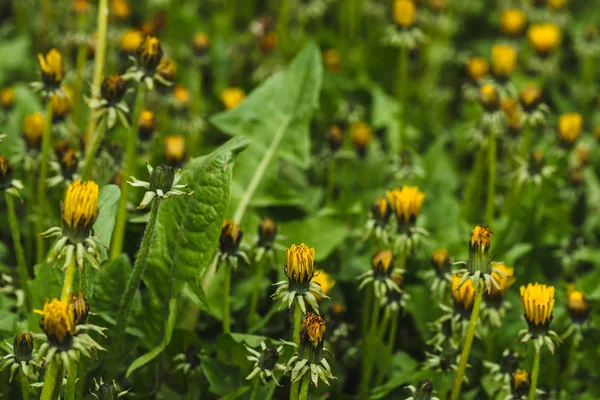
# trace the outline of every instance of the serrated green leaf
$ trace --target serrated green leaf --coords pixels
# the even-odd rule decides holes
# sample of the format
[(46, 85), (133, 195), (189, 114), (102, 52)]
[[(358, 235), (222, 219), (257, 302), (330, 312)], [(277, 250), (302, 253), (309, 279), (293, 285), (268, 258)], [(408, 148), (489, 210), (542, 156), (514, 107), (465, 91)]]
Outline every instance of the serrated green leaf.
[(234, 109), (214, 116), (211, 121), (217, 128), (230, 135), (247, 135), (253, 140), (247, 154), (238, 164), (232, 187), (232, 206), (235, 211), (234, 218), (239, 222), (255, 193), (260, 190), (264, 179), (273, 167), (272, 162), (282, 158), (302, 168), (307, 168), (310, 158), (309, 123), (317, 106), (322, 78), (322, 67), (320, 53), (315, 44), (308, 44), (285, 70), (275, 75), (250, 94), (244, 102)]

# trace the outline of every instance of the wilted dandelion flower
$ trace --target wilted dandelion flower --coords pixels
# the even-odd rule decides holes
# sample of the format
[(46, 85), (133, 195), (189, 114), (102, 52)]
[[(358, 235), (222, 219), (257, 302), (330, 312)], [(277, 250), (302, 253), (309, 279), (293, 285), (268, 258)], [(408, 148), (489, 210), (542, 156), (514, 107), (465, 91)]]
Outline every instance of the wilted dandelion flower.
[(550, 330), (550, 324), (553, 318), (553, 309), (555, 301), (554, 295), (555, 291), (554, 287), (538, 283), (532, 284), (531, 283), (526, 286), (521, 286), (520, 290), (522, 303), (524, 310), (524, 317), (529, 327), (519, 332), (519, 341), (524, 342), (532, 340), (538, 353), (544, 344), (554, 353), (555, 342), (559, 343), (560, 339), (556, 333)]
[(545, 122), (545, 115), (550, 111), (547, 105), (542, 103), (542, 94), (539, 88), (534, 84), (529, 83), (522, 91), (519, 96), (520, 105), (523, 111), (523, 119), (525, 124), (531, 127), (535, 127), (543, 125)]
[(275, 376), (274, 371), (286, 371), (286, 366), (277, 362), (283, 351), (283, 345), (276, 347), (267, 347), (264, 341), (260, 343), (260, 352), (251, 348), (245, 344), (245, 346), (250, 355), (245, 357), (248, 360), (254, 362), (254, 367), (251, 373), (246, 378), (246, 380), (251, 380), (258, 376), (264, 385), (268, 385), (267, 378), (273, 379), (277, 386), (281, 386)]
[(240, 251), (240, 246), (242, 241), (243, 233), (234, 220), (230, 219), (225, 219), (223, 222), (221, 232), (219, 239), (219, 252), (218, 257), (223, 261), (227, 260), (233, 266), (237, 268), (238, 258), (243, 258), (248, 264), (250, 263), (246, 255), (243, 251)]
[(514, 269), (503, 264), (500, 263), (495, 265), (494, 271), (492, 275), (498, 286), (492, 284), (490, 291), (486, 293), (485, 299), (486, 301), (486, 307), (482, 309), (482, 319), (489, 320), (491, 327), (500, 327), (502, 324), (502, 318), (504, 317), (506, 309), (512, 307), (508, 301), (504, 301), (505, 294), (508, 290), (515, 280), (514, 273)]
[(484, 360), (484, 366), (489, 368), (491, 374), (495, 382), (502, 382), (507, 385), (510, 385), (513, 374), (518, 370), (519, 364), (519, 354), (515, 352), (511, 352), (509, 349), (505, 349), (502, 354), (502, 356), (499, 363), (496, 363)]
[(163, 58), (157, 67), (156, 72), (160, 77), (171, 84), (174, 82), (176, 75), (177, 68), (177, 64), (172, 60), (167, 59)]
[(516, 67), (517, 59), (517, 52), (514, 47), (508, 44), (499, 44), (492, 47), (491, 59), (492, 69), (495, 77), (501, 80), (506, 80), (512, 73)]
[(527, 17), (524, 11), (517, 9), (508, 9), (501, 12), (500, 22), (501, 30), (505, 35), (510, 37), (514, 37), (518, 36), (522, 34), (527, 23)]
[(341, 147), (343, 143), (344, 137), (344, 128), (342, 124), (338, 123), (331, 125), (327, 131), (327, 142), (332, 153), (333, 152), (337, 152)]
[(139, 83), (144, 83), (149, 90), (153, 90), (155, 80), (168, 87), (172, 83), (163, 76), (172, 77), (174, 74), (174, 68), (173, 64), (161, 64), (163, 57), (163, 50), (159, 39), (154, 36), (147, 36), (135, 51), (135, 58), (131, 58), (134, 62), (133, 66), (129, 68), (123, 76), (125, 80), (133, 79)]
[(10, 367), (10, 372), (9, 383), (13, 381), (14, 376), (19, 369), (21, 369), (24, 375), (29, 376), (31, 366), (41, 367), (33, 359), (35, 355), (34, 350), (34, 344), (32, 335), (28, 332), (21, 332), (15, 336), (12, 345), (7, 342), (5, 343), (10, 347), (11, 351), (0, 359), (0, 371)]
[(332, 73), (337, 74), (342, 71), (342, 67), (341, 56), (338, 50), (333, 48), (325, 50), (322, 55), (323, 62), (327, 70)]
[(581, 136), (583, 124), (583, 120), (581, 114), (572, 112), (563, 114), (559, 117), (558, 126), (558, 133), (560, 141), (564, 146), (569, 147), (573, 145), (577, 139)]
[(241, 88), (237, 87), (230, 87), (224, 89), (221, 94), (220, 98), (223, 104), (228, 111), (236, 107), (244, 101), (246, 96), (244, 92)]
[(389, 221), (393, 211), (390, 203), (387, 197), (383, 196), (378, 196), (376, 200), (371, 205), (371, 215), (366, 224), (365, 229), (365, 237), (370, 237), (371, 232), (375, 231), (375, 237), (381, 240), (385, 243), (388, 243), (388, 233)]
[(431, 261), (431, 266), (434, 267), (425, 273), (425, 280), (431, 282), (430, 289), (439, 299), (447, 293), (448, 286), (452, 279), (451, 270), (451, 266), (452, 266), (448, 252), (446, 249), (438, 249), (432, 252)]
[(65, 146), (61, 146), (61, 143), (58, 143), (55, 149), (55, 153), (57, 158), (57, 162), (52, 162), (51, 165), (57, 173), (53, 178), (48, 178), (47, 182), (49, 187), (57, 186), (62, 183), (65, 183), (69, 185), (75, 180), (79, 178), (77, 171), (79, 167), (79, 159), (75, 150), (68, 143), (64, 142)]
[(412, 395), (405, 400), (438, 400), (440, 399), (432, 395), (435, 393), (433, 383), (428, 380), (423, 380), (418, 383), (417, 387), (410, 385), (409, 384), (406, 388), (411, 391)]
[(561, 41), (562, 35), (560, 28), (556, 25), (549, 23), (538, 23), (530, 26), (527, 34), (529, 43), (540, 57), (545, 57), (552, 53), (559, 45)]
[(255, 252), (254, 258), (256, 262), (261, 262), (264, 256), (267, 255), (273, 264), (275, 264), (275, 248), (279, 249), (283, 249), (281, 245), (274, 243), (277, 236), (278, 228), (274, 220), (268, 217), (267, 217), (262, 220), (258, 226), (258, 240)]
[(324, 336), (326, 329), (326, 325), (325, 320), (319, 315), (308, 312), (302, 322), (300, 334), (300, 344), (299, 346), (294, 343), (285, 342), (298, 350), (295, 353), (289, 360), (287, 364), (287, 371), (291, 371), (291, 383), (301, 381), (306, 374), (310, 374), (310, 381), (317, 387), (319, 379), (329, 386), (329, 379), (336, 379), (332, 374), (330, 366), (324, 356), (324, 352), (329, 350), (324, 348)]
[(302, 243), (298, 246), (294, 244), (289, 248), (286, 249), (286, 264), (284, 267), (284, 271), (288, 280), (275, 283), (274, 286), (278, 286), (277, 291), (271, 296), (275, 300), (281, 299), (281, 306), (286, 304), (290, 310), (295, 300), (297, 301), (303, 313), (306, 313), (305, 301), (309, 303), (315, 312), (319, 313), (319, 308), (316, 300), (317, 296), (328, 298), (322, 290), (319, 284), (313, 280), (316, 271), (315, 266), (315, 250)]
[(181, 190), (187, 188), (188, 184), (179, 184), (183, 173), (180, 168), (176, 173), (171, 166), (162, 165), (158, 167), (154, 168), (148, 163), (146, 163), (147, 169), (150, 175), (150, 182), (141, 181), (132, 176), (127, 183), (135, 187), (142, 187), (148, 190), (137, 209), (143, 209), (153, 201), (155, 197), (161, 200), (169, 198), (173, 196), (186, 195), (190, 196), (195, 192), (185, 192)]

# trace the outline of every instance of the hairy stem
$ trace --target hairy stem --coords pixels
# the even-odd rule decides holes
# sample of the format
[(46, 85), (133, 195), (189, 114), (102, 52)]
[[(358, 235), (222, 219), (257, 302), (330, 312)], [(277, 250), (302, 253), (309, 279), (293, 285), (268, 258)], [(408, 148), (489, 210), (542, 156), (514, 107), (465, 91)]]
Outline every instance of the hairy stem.
[(68, 368), (67, 375), (67, 383), (65, 389), (65, 395), (64, 400), (75, 400), (76, 388), (78, 368), (78, 362), (71, 361)]
[(30, 394), (29, 386), (29, 382), (28, 378), (25, 374), (21, 368), (20, 377), (20, 383), (23, 400), (28, 400), (30, 399), (29, 392)]
[(471, 316), (466, 334), (463, 342), (463, 346), (458, 367), (451, 394), (451, 400), (459, 400), (461, 388), (473, 340), (477, 324), (478, 317), (483, 296), (483, 291), (477, 291)]
[(229, 299), (231, 282), (231, 271), (232, 267), (230, 262), (226, 261), (224, 266), (225, 270), (224, 272), (225, 274), (223, 286), (223, 298), (222, 303), (223, 311), (223, 322), (222, 320), (223, 328), (223, 332), (228, 335), (231, 331), (230, 308), (230, 303)]
[(9, 193), (5, 191), (5, 197), (7, 206), (8, 218), (14, 247), (16, 255), (20, 285), (20, 286), (23, 291), (24, 298), (24, 302), (26, 309), (30, 308), (29, 300), (30, 298), (27, 286), (27, 282), (29, 278), (25, 257), (22, 245), (18, 222), (15, 210), (13, 197)]
[(375, 296), (373, 303), (372, 319), (371, 319), (369, 331), (363, 345), (363, 354), (362, 377), (359, 394), (359, 399), (367, 398), (371, 382), (371, 378), (374, 362), (374, 352), (376, 351), (376, 347), (379, 338), (377, 334), (380, 310), (381, 308), (379, 299)]
[(309, 375), (307, 374), (303, 377), (302, 382), (302, 383), (300, 391), (300, 400), (306, 400), (307, 398), (310, 380)]
[(40, 400), (54, 400), (59, 396), (55, 396), (55, 387), (61, 384), (62, 380), (62, 370), (60, 361), (56, 359), (52, 359), (49, 364), (46, 370), (43, 387), (41, 395)]
[[(125, 156), (125, 167), (122, 174), (123, 179), (127, 179), (134, 173), (137, 156), (136, 151), (137, 134), (139, 123), (139, 119), (145, 100), (145, 85), (140, 83), (137, 89), (133, 119), (130, 130), (127, 135), (126, 151)], [(127, 218), (127, 204), (130, 186), (128, 184), (124, 184), (121, 189), (121, 196), (119, 200), (117, 218), (113, 235), (110, 259), (114, 259), (120, 255), (122, 251)]]
[(534, 358), (530, 389), (528, 399), (531, 400), (536, 400), (536, 392), (538, 381), (540, 365), (541, 351), (541, 347), (540, 350), (535, 352), (535, 356)]
[[(302, 314), (301, 309), (299, 303), (295, 300), (294, 317), (294, 321), (293, 342), (300, 346), (300, 333)], [(298, 398), (300, 381), (295, 381), (297, 382), (292, 383), (290, 393), (290, 400), (295, 400)]]
[(398, 67), (397, 90), (397, 94), (400, 108), (399, 109), (399, 132), (398, 130), (399, 146), (398, 148), (400, 155), (406, 147), (406, 120), (407, 114), (406, 110), (408, 94), (408, 49), (405, 45), (400, 48)]
[(39, 234), (45, 230), (45, 225), (46, 193), (46, 181), (48, 173), (48, 169), (52, 138), (51, 136), (53, 112), (51, 99), (47, 98), (46, 111), (44, 128), (42, 140), (42, 145), (40, 161), (40, 171), (38, 183), (38, 194), (37, 192), (38, 203), (35, 234), (37, 246), (36, 250), (37, 264), (42, 263), (45, 257), (44, 240)]
[(62, 291), (61, 298), (62, 301), (69, 301), (72, 293), (72, 289), (75, 269), (76, 261), (76, 257), (74, 254), (71, 260), (66, 269), (65, 274)]
[(489, 226), (493, 225), (495, 213), (495, 197), (496, 175), (496, 141), (494, 129), (490, 129), (489, 135), (488, 156), (488, 182), (487, 193), (486, 216), (486, 222)]
[(258, 398), (259, 389), (260, 385), (260, 379), (257, 377), (254, 378), (252, 393), (251, 396), (251, 400), (257, 400)]

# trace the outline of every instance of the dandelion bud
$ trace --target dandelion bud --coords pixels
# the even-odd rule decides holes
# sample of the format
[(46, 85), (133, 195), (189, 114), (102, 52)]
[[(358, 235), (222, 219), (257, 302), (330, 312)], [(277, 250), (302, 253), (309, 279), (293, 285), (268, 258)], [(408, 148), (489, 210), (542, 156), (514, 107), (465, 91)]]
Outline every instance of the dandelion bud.
[(55, 150), (58, 160), (61, 171), (62, 176), (66, 179), (70, 180), (77, 171), (79, 161), (77, 156), (75, 150), (69, 147), (62, 149), (58, 147)]
[(327, 141), (330, 148), (332, 152), (338, 151), (341, 147), (343, 143), (343, 128), (338, 124), (334, 124), (328, 129), (327, 134)]
[(450, 258), (447, 249), (438, 249), (433, 252), (431, 261), (433, 266), (438, 274), (438, 275), (442, 275), (446, 272), (450, 270), (451, 266)]
[(11, 187), (11, 183), (13, 178), (13, 171), (8, 158), (2, 154), (0, 157), (0, 190), (5, 190)]
[(210, 50), (210, 42), (208, 36), (203, 32), (198, 32), (193, 35), (192, 41), (192, 45), (193, 49), (197, 56), (203, 56), (207, 54)]
[(167, 163), (174, 166), (178, 166), (182, 164), (186, 156), (185, 137), (181, 135), (171, 135), (165, 138), (164, 146), (164, 150), (165, 156)]
[(504, 296), (509, 287), (513, 284), (515, 280), (514, 273), (514, 268), (505, 266), (504, 264), (498, 264), (493, 267), (501, 272), (500, 273), (496, 272), (497, 271), (492, 272), (492, 276), (497, 283), (499, 288), (492, 284), (489, 291), (486, 295), (491, 304), (496, 305), (500, 305), (504, 298)]
[(42, 310), (34, 310), (34, 312), (42, 316), (40, 322), (40, 326), (48, 338), (48, 342), (52, 345), (64, 350), (70, 348), (72, 337), (75, 332), (75, 328), (74, 313), (72, 308), (68, 302), (56, 299), (50, 301), (46, 301)]
[(22, 128), (22, 134), (28, 148), (29, 149), (40, 150), (41, 144), (44, 128), (45, 123), (44, 118), (41, 113), (33, 113), (25, 116)]
[(153, 36), (147, 36), (141, 44), (136, 51), (136, 55), (141, 65), (146, 71), (148, 75), (152, 75), (157, 68), (163, 57), (163, 52), (160, 41), (159, 39)]
[(478, 224), (472, 231), (469, 243), (469, 253), (467, 265), (469, 273), (481, 272), (482, 273), (490, 273), (491, 271), (489, 252), (493, 231), (489, 228)]
[(311, 281), (315, 274), (315, 250), (302, 243), (298, 246), (294, 244), (289, 248), (286, 249), (286, 264), (284, 268), (284, 271), (289, 281), (289, 290), (297, 292), (299, 294), (303, 294), (309, 291)]
[(524, 370), (516, 370), (511, 376), (511, 388), (515, 399), (520, 399), (525, 397), (528, 395), (530, 386), (529, 374)]
[(277, 234), (277, 226), (273, 220), (267, 217), (261, 221), (258, 227), (258, 231), (259, 241), (258, 246), (265, 248), (272, 248), (273, 243)]
[(559, 117), (558, 130), (559, 138), (562, 144), (566, 146), (570, 146), (581, 136), (582, 130), (583, 122), (581, 114), (577, 113), (568, 113), (564, 114)]
[(578, 187), (583, 183), (584, 177), (584, 170), (582, 167), (578, 166), (577, 167), (569, 168), (568, 173), (568, 180), (570, 184), (574, 187)]
[(77, 243), (87, 239), (95, 221), (98, 215), (98, 203), (99, 187), (94, 181), (86, 181), (82, 184), (81, 180), (75, 180), (69, 187), (65, 196), (65, 199), (62, 205), (62, 219), (65, 233), (73, 243)]
[(159, 64), (157, 68), (157, 74), (165, 80), (170, 83), (174, 82), (177, 70), (177, 66), (175, 62), (171, 60), (166, 59), (162, 59)]
[(8, 87), (6, 88), (0, 89), (0, 105), (4, 110), (9, 111), (12, 109), (15, 99), (15, 92), (13, 88)]
[(478, 81), (487, 75), (489, 71), (489, 64), (487, 60), (482, 57), (477, 56), (471, 58), (468, 62), (466, 68), (468, 76), (474, 81)]
[(118, 397), (118, 391), (114, 381), (112, 382), (103, 382), (98, 385), (97, 396), (98, 400), (116, 400)]
[(412, 1), (408, 0), (395, 0), (393, 7), (393, 18), (395, 23), (401, 28), (410, 28), (415, 24), (416, 20), (416, 6)]
[(538, 23), (530, 26), (528, 33), (528, 39), (530, 44), (539, 56), (546, 57), (558, 47), (561, 41), (562, 35), (560, 28), (554, 24), (548, 23)]
[(33, 349), (34, 347), (32, 335), (28, 332), (21, 332), (15, 336), (13, 344), (13, 348), (16, 361), (21, 362), (27, 362), (31, 361)]
[(341, 72), (342, 68), (341, 57), (337, 49), (328, 49), (323, 52), (322, 56), (323, 62), (327, 70), (331, 73), (337, 74)]
[(38, 58), (40, 66), (43, 83), (49, 88), (55, 89), (60, 87), (64, 74), (63, 61), (61, 53), (56, 49), (51, 49), (44, 57), (42, 54), (38, 54)]
[(350, 139), (360, 157), (364, 157), (366, 154), (367, 147), (373, 138), (373, 134), (371, 128), (365, 123), (361, 122), (357, 122), (350, 126)]
[(275, 347), (268, 347), (262, 352), (259, 358), (258, 363), (258, 367), (264, 370), (272, 371), (275, 366), (279, 358), (279, 353)]
[(119, 44), (119, 48), (122, 53), (126, 55), (131, 55), (135, 54), (138, 49), (142, 44), (144, 40), (144, 35), (140, 30), (134, 29), (127, 29), (122, 35)]
[(513, 374), (518, 368), (519, 364), (519, 360), (518, 355), (507, 351), (505, 351), (499, 363), (500, 367), (500, 371), (505, 374)]
[(64, 120), (71, 108), (71, 100), (69, 96), (65, 94), (58, 94), (54, 93), (51, 98), (52, 112), (52, 122), (59, 122)]
[(522, 108), (526, 111), (531, 112), (540, 104), (541, 100), (541, 93), (539, 89), (534, 84), (530, 84), (524, 88), (521, 92), (519, 97)]
[(245, 97), (245, 93), (241, 88), (235, 87), (228, 87), (230, 88), (225, 88), (222, 92), (220, 97), (223, 104), (228, 111), (236, 107), (244, 101)]
[(491, 60), (492, 68), (494, 75), (498, 78), (503, 79), (507, 79), (513, 71), (516, 65), (517, 59), (517, 53), (515, 49), (511, 46), (507, 44), (501, 44), (493, 46), (491, 56)]
[(131, 12), (131, 8), (127, 0), (112, 0), (110, 7), (110, 15), (114, 17), (119, 20), (126, 20), (130, 16)]
[(382, 226), (387, 225), (392, 213), (392, 208), (390, 203), (385, 196), (380, 196), (371, 204), (371, 212), (374, 220), (378, 222)]
[(192, 344), (187, 347), (185, 354), (185, 362), (189, 364), (190, 364), (192, 369), (198, 367), (200, 364), (201, 360), (199, 354), (200, 349), (199, 349), (198, 345), (194, 344)]
[(81, 325), (85, 323), (89, 314), (90, 308), (89, 304), (86, 298), (80, 293), (71, 295), (70, 307), (72, 307), (74, 315), (74, 319), (75, 325)]
[(522, 303), (524, 310), (524, 316), (528, 324), (530, 333), (534, 335), (543, 334), (548, 332), (549, 326), (553, 318), (552, 312), (555, 301), (554, 295), (555, 291), (553, 286), (535, 283), (525, 286), (521, 286), (520, 291)]
[(567, 303), (567, 310), (571, 318), (574, 323), (581, 324), (585, 322), (591, 310), (591, 306), (590, 303), (582, 292), (574, 290), (570, 290), (568, 294)]
[(225, 254), (233, 255), (237, 252), (243, 236), (243, 232), (239, 228), (234, 220), (230, 219), (225, 219), (222, 225), (222, 229), (219, 240), (220, 247), (220, 251)]
[(308, 312), (301, 326), (299, 356), (313, 364), (318, 364), (323, 357), (323, 350), (324, 336), (326, 329), (326, 324), (324, 319), (320, 315)]
[(489, 112), (493, 112), (498, 110), (500, 104), (498, 94), (494, 86), (490, 84), (486, 84), (481, 87), (480, 92), (480, 102), (484, 109)]
[(394, 268), (394, 259), (392, 251), (388, 249), (384, 249), (379, 251), (372, 256), (372, 267), (376, 275), (383, 277), (391, 276), (391, 274)]
[(523, 10), (517, 9), (508, 9), (502, 12), (501, 17), (500, 23), (502, 32), (507, 36), (514, 37), (519, 36), (523, 31), (527, 22), (527, 17)]
[(414, 397), (413, 395), (414, 400), (431, 400), (433, 393), (434, 388), (432, 382), (428, 380), (423, 380), (418, 383), (418, 385), (415, 389)]
[(160, 165), (153, 169), (150, 176), (149, 185), (149, 190), (155, 192), (160, 189), (163, 193), (167, 193), (171, 189), (175, 177), (175, 173), (172, 167), (167, 165)]
[(469, 319), (473, 307), (476, 293), (471, 279), (466, 280), (460, 285), (462, 279), (455, 274), (452, 276), (451, 287), (451, 291), (452, 297), (456, 311), (460, 313), (465, 319)]
[(140, 114), (139, 118), (138, 129), (138, 136), (141, 141), (145, 142), (151, 139), (156, 129), (157, 124), (154, 113), (148, 110), (143, 110)]
[(102, 98), (106, 100), (110, 105), (115, 104), (119, 102), (123, 97), (127, 89), (125, 80), (119, 74), (115, 74), (105, 78), (101, 85), (101, 94)]
[(540, 174), (545, 164), (545, 158), (541, 150), (537, 150), (532, 153), (531, 153), (529, 161), (529, 171), (531, 175)]

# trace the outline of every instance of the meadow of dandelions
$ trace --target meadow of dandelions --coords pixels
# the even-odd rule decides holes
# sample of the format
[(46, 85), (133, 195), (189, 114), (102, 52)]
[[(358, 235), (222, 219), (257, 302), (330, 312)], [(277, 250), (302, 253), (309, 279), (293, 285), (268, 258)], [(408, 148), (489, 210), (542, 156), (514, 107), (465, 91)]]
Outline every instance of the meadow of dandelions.
[(24, 0), (0, 3), (0, 364), (0, 398), (21, 400), (208, 399), (353, 399), (470, 400), (599, 399), (599, 355), (600, 239), (600, 68), (600, 12), (594, 3), (569, 0), (482, 1), (478, 0), (326, 0), (238, 1), (160, 0)]

